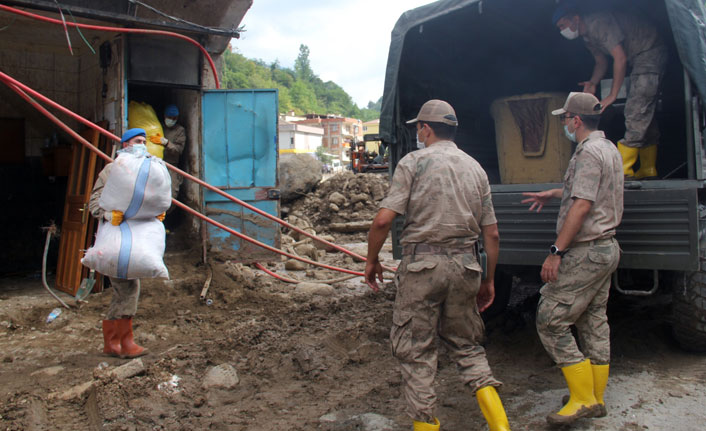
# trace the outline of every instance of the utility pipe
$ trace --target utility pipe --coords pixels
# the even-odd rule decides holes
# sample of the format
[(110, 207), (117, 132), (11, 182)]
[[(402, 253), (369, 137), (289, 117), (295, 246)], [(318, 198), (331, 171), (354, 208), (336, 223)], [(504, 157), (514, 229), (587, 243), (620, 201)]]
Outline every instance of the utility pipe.
[(114, 32), (120, 33), (147, 34), (160, 35), (178, 38), (194, 45), (204, 54), (212, 70), (216, 88), (220, 88), (220, 83), (215, 65), (210, 55), (200, 43), (190, 37), (174, 32), (160, 30), (140, 29), (82, 24), (71, 22), (66, 22), (41, 15), (25, 11), (8, 6), (0, 4), (0, 10), (3, 10), (30, 18), (59, 25), (76, 27), (90, 30)]
[[(367, 259), (360, 255), (312, 234), (243, 201), (230, 195), (222, 190), (211, 185), (198, 178), (193, 176), (174, 166), (165, 162), (166, 166), (171, 170), (196, 183), (258, 214), (305, 236), (322, 243), (336, 250), (344, 253), (360, 261), (366, 261)], [(120, 142), (120, 138), (108, 131), (50, 99), (19, 81), (0, 71), (0, 80), (2, 80), (7, 84), (14, 84), (37, 98), (85, 125), (98, 131), (110, 139)], [(395, 272), (396, 268), (382, 267), (389, 272)]]

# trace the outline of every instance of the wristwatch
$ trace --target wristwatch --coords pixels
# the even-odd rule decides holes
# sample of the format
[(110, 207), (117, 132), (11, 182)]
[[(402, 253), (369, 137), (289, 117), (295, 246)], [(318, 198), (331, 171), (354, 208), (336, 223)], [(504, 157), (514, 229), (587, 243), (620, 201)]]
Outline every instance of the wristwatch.
[(555, 245), (551, 245), (550, 248), (550, 254), (562, 257), (568, 252), (568, 248), (567, 250), (559, 250), (559, 248)]

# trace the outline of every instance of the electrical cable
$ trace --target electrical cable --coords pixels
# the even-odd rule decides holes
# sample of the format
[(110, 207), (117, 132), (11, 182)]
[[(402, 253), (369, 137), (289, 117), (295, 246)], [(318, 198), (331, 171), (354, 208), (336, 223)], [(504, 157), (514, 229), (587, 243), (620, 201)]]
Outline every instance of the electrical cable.
[[(314, 240), (324, 244), (336, 250), (344, 253), (360, 261), (366, 261), (366, 258), (353, 252), (310, 233), (247, 203), (239, 199), (234, 197), (220, 189), (213, 186), (198, 178), (193, 176), (178, 168), (165, 162), (166, 166), (171, 170), (219, 195), (279, 224)], [(19, 81), (0, 71), (0, 80), (13, 84), (35, 97), (85, 125), (98, 131), (107, 137), (115, 141), (120, 142), (120, 138), (90, 121), (77, 114), (29, 87)], [(389, 272), (395, 272), (397, 269), (383, 266), (383, 269)]]
[[(84, 36), (79, 27), (75, 27), (79, 35), (94, 55), (96, 54), (96, 53), (94, 49)], [(67, 9), (74, 23), (78, 24), (70, 9)]]
[[(138, 0), (127, 0), (131, 3), (137, 4), (142, 6), (150, 10), (155, 13), (165, 17), (171, 20), (192, 26), (200, 29), (207, 30), (224, 30), (226, 29), (205, 26), (195, 23), (173, 16), (161, 11), (156, 8)], [(234, 30), (237, 32), (243, 31), (240, 28)], [(238, 38), (238, 35), (235, 37)]]
[(123, 33), (160, 35), (178, 38), (194, 45), (201, 51), (206, 58), (212, 70), (215, 82), (215, 88), (220, 89), (220, 83), (215, 65), (212, 58), (203, 46), (195, 40), (187, 36), (173, 32), (160, 30), (140, 29), (118, 27), (102, 26), (76, 23), (66, 22), (36, 14), (0, 4), (0, 9), (30, 18), (50, 23), (75, 27), (91, 30)]
[(47, 231), (44, 250), (43, 254), (42, 267), (42, 283), (45, 289), (63, 306), (69, 310), (70, 308), (67, 304), (56, 295), (48, 285), (46, 278), (46, 265), (48, 252), (50, 241), (52, 234), (56, 233), (57, 227), (52, 223), (52, 225), (46, 228), (42, 228)]

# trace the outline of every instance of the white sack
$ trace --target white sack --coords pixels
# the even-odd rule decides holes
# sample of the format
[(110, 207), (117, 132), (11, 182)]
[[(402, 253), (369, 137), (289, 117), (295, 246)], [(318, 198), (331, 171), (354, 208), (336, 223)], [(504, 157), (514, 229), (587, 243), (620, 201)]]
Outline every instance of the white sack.
[[(166, 166), (162, 160), (155, 157), (136, 156), (127, 152), (120, 152), (118, 156), (114, 162), (99, 201), (100, 207), (107, 211), (117, 210), (123, 212), (128, 219), (145, 219), (152, 218), (165, 212), (171, 206), (171, 180)], [(149, 170), (145, 168), (146, 182), (139, 183), (140, 172), (144, 162), (148, 161)], [(136, 198), (136, 206), (130, 214), (126, 213), (134, 197)]]
[[(148, 278), (168, 278), (168, 271), (163, 261), (165, 246), (165, 230), (162, 222), (153, 217), (149, 219), (137, 220), (133, 219), (125, 221), (119, 226), (114, 226), (108, 222), (100, 222), (94, 245), (86, 251), (85, 257), (81, 260), (82, 264), (102, 274), (113, 277), (129, 279)], [(126, 259), (125, 264), (119, 269), (119, 258), (121, 251)]]

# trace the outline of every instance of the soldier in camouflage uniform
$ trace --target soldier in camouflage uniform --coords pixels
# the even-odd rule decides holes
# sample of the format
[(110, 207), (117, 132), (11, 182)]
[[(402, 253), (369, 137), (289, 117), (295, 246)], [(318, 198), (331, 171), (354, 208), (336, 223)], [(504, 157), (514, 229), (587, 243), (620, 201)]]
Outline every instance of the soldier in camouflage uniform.
[[(528, 194), (523, 203), (531, 203), (530, 209), (540, 211), (544, 204), (552, 198), (561, 198), (561, 203), (557, 224), (557, 238), (542, 267), (541, 276), (546, 285), (542, 286), (536, 324), (540, 339), (548, 353), (562, 370), (570, 391), (570, 398), (559, 412), (550, 414), (546, 419), (552, 424), (569, 424), (583, 417), (606, 416), (606, 410), (603, 396), (608, 380), (610, 356), (609, 327), (606, 313), (611, 277), (619, 262), (620, 250), (614, 235), (623, 215), (623, 179), (621, 157), (612, 142), (606, 139), (602, 131), (596, 130), (601, 109), (598, 99), (587, 93), (571, 93), (563, 108), (553, 111), (554, 115), (561, 115), (567, 137), (578, 144), (566, 172), (563, 188)], [(582, 351), (578, 347), (570, 329), (571, 325), (576, 326)]]
[[(417, 117), (407, 123), (416, 124), (419, 150), (406, 155), (397, 165), (388, 196), (383, 201), (369, 233), (369, 245), (365, 274), (367, 283), (377, 291), (376, 274), (382, 281), (382, 269), (377, 257), (396, 215), (405, 215), (405, 224), (400, 241), (403, 248), (403, 257), (395, 277), (397, 288), (390, 339), (394, 356), (399, 360), (404, 381), (403, 391), (408, 414), (414, 420), (414, 431), (440, 430), (440, 423), (433, 413), (436, 397), (433, 387), (437, 366), (436, 335), (444, 343), (458, 366), (463, 382), (475, 393), (482, 411), (492, 431), (510, 430), (504, 409), (495, 388), (502, 384), (493, 377), (482, 346), (484, 327), (480, 312), (489, 307), (495, 297), (493, 280), (499, 245), (499, 237), (486, 173), (474, 159), (459, 149), (453, 141), (458, 123), (453, 108), (442, 100), (430, 100), (423, 105)], [(481, 267), (478, 262), (476, 243), (481, 235), (488, 255), (487, 278), (481, 281)]]
[[(613, 58), (613, 82), (609, 95), (601, 101), (603, 109), (615, 102), (626, 75), (627, 66), (631, 67), (629, 86), (624, 110), (626, 131), (623, 139), (618, 142), (618, 148), (623, 159), (623, 171), (626, 179), (657, 179), (656, 162), (659, 133), (654, 117), (660, 83), (665, 70), (667, 58), (667, 49), (654, 26), (635, 16), (614, 12), (601, 12), (582, 15), (578, 13), (575, 1), (567, 0), (554, 13), (554, 23), (566, 38), (572, 39), (581, 36), (586, 46), (595, 58), (595, 65), (590, 80), (582, 83), (585, 92), (595, 93), (597, 85), (605, 75), (608, 68), (608, 56)], [(633, 167), (639, 156), (640, 168), (635, 172)]]

